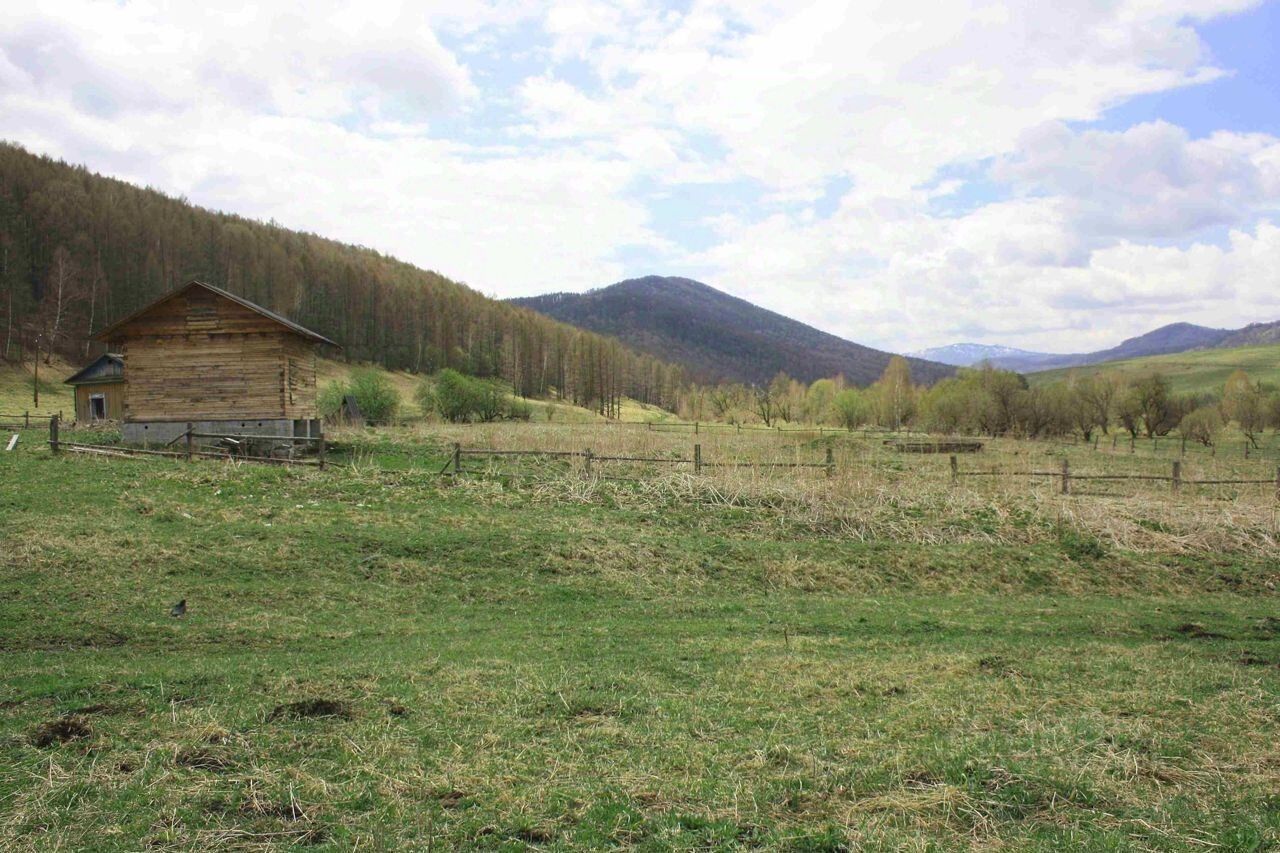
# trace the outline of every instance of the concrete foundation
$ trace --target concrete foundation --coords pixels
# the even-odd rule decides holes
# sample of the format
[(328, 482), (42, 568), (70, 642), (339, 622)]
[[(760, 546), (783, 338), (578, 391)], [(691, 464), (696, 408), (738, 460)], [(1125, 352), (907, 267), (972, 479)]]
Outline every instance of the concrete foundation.
[[(321, 437), (321, 421), (317, 419), (252, 419), (244, 420), (191, 421), (193, 430), (198, 433), (229, 435), (246, 435), (276, 437)], [(151, 446), (168, 444), (183, 435), (187, 429), (187, 422), (155, 421), (132, 422), (127, 421), (121, 424), (122, 439), (125, 443)], [(213, 444), (217, 439), (198, 439), (197, 444)]]

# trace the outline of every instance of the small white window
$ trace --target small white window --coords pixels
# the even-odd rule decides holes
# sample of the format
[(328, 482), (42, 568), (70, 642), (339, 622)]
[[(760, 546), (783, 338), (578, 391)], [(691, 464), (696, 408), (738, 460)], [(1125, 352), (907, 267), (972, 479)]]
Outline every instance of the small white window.
[(106, 420), (107, 416), (105, 394), (99, 393), (89, 395), (89, 415), (91, 421)]

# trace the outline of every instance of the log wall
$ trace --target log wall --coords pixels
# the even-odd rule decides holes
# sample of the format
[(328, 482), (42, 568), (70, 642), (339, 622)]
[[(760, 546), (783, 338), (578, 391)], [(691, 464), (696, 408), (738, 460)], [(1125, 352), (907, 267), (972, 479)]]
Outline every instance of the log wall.
[(92, 394), (103, 394), (105, 398), (107, 420), (122, 420), (125, 391), (124, 383), (118, 382), (79, 384), (74, 387), (75, 403), (75, 419), (80, 422), (89, 422), (91, 418), (89, 408), (89, 399)]
[(123, 419), (128, 422), (273, 419), (316, 419), (316, 360), (314, 345), (272, 319), (203, 288), (191, 288), (157, 304), (112, 333), (112, 347), (124, 355), (127, 390), (124, 400)]

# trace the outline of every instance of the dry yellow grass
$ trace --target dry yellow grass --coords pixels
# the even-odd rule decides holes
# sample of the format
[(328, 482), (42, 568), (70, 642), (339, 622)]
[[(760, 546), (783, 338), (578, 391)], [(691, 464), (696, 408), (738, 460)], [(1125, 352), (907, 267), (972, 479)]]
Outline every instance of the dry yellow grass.
[[(1075, 476), (1104, 475), (1169, 476), (1178, 445), (1166, 443), (1173, 455), (1147, 456), (1067, 443), (988, 439), (983, 452), (958, 456), (961, 473), (1002, 471), (1002, 476), (964, 476), (952, 482), (948, 455), (901, 454), (885, 446), (877, 435), (709, 431), (700, 434), (632, 424), (495, 424), (481, 425), (427, 425), (394, 431), (406, 442), (423, 442), (439, 451), (457, 443), (466, 450), (533, 450), (557, 453), (593, 451), (592, 478), (585, 478), (584, 459), (464, 455), (464, 469), (486, 478), (511, 479), (552, 502), (606, 500), (622, 506), (659, 508), (682, 503), (740, 509), (745, 526), (759, 525), (773, 536), (780, 524), (859, 541), (913, 541), (930, 544), (987, 542), (1011, 545), (1056, 540), (1069, 530), (1091, 537), (1108, 547), (1136, 553), (1186, 554), (1277, 550), (1280, 546), (1280, 508), (1271, 461), (1198, 454), (1181, 459), (1183, 487), (1176, 493), (1162, 480), (1072, 480), (1072, 494), (1062, 495), (1060, 476), (1028, 476), (1028, 472), (1057, 473), (1064, 458)], [(1196, 480), (1257, 479), (1259, 484), (1196, 486)], [(703, 475), (693, 476), (694, 444), (702, 446)], [(608, 457), (663, 459), (670, 463), (608, 461)], [(831, 478), (822, 467), (829, 448), (835, 465)], [(766, 467), (763, 463), (803, 464), (812, 468)]]

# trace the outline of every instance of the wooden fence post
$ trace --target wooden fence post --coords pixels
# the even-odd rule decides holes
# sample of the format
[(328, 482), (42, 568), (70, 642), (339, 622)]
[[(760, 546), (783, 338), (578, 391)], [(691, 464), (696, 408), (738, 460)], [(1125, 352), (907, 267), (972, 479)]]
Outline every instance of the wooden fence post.
[(317, 447), (318, 455), (318, 466), (322, 471), (326, 465), (326, 440), (322, 434), (318, 439)]
[(1100, 438), (1100, 434), (1095, 433), (1093, 444), (1093, 449), (1096, 453), (1098, 450)]
[(592, 465), (593, 453), (591, 449), (587, 448), (584, 452), (584, 470), (585, 474), (588, 478), (592, 476)]
[(696, 420), (695, 421), (695, 435), (698, 435), (700, 432), (700, 422)]
[(952, 454), (950, 457), (950, 467), (951, 479), (953, 483), (958, 482), (959, 473), (958, 470), (958, 459), (956, 455)]
[(51, 452), (56, 455), (59, 451), (59, 419), (57, 415), (50, 416), (50, 442)]
[(30, 414), (28, 409), (24, 413), (24, 428), (29, 429), (30, 427)]
[(1171, 491), (1175, 494), (1179, 492), (1181, 483), (1181, 461), (1175, 460), (1172, 464)]
[(694, 467), (695, 475), (701, 475), (702, 471), (702, 459), (701, 444), (694, 444)]
[(1180, 455), (1185, 457), (1186, 453), (1186, 436), (1181, 436), (1181, 442)]
[(460, 468), (461, 452), (460, 443), (455, 442), (453, 445), (452, 464), (453, 470), (453, 476), (455, 480), (460, 476)]
[(185, 438), (185, 458), (187, 462), (191, 462), (193, 458), (194, 441), (193, 430), (193, 424), (189, 421), (186, 425)]
[(1065, 495), (1070, 493), (1070, 483), (1069, 462), (1067, 458), (1062, 459), (1062, 472), (1061, 493)]
[(834, 475), (834, 469), (835, 465), (834, 460), (834, 452), (832, 447), (828, 446), (826, 449), (826, 475), (828, 479), (832, 478)]
[(1250, 445), (1248, 439), (1243, 442), (1244, 453), (1244, 457), (1246, 460), (1250, 458)]
[(1113, 435), (1113, 442), (1112, 449), (1114, 450), (1117, 448), (1118, 440), (1118, 433)]

